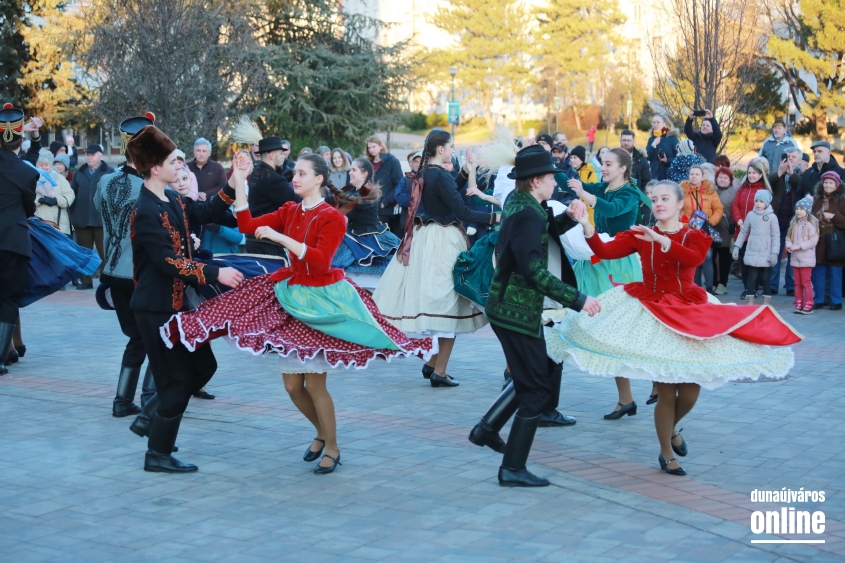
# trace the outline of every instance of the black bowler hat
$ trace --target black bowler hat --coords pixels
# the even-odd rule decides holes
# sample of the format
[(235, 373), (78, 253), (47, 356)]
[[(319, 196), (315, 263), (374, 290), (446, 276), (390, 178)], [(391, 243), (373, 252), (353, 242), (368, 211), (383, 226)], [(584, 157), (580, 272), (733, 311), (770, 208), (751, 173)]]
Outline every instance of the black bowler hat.
[(257, 153), (260, 154), (269, 152), (277, 150), (283, 150), (283, 146), (282, 141), (279, 136), (273, 136), (261, 139), (258, 144), (258, 149)]
[(20, 109), (16, 108), (10, 103), (5, 103), (0, 111), (0, 134), (2, 134), (3, 141), (10, 144), (14, 139), (15, 135), (19, 136), (23, 136), (24, 112)]
[(512, 179), (521, 180), (558, 172), (558, 170), (555, 166), (551, 154), (539, 145), (532, 145), (522, 149), (516, 154), (514, 170), (508, 174), (508, 178)]
[(128, 141), (144, 127), (150, 125), (154, 125), (155, 121), (155, 116), (152, 112), (148, 112), (143, 116), (137, 116), (128, 118), (121, 122), (119, 128), (121, 136), (121, 141), (120, 154), (125, 154)]

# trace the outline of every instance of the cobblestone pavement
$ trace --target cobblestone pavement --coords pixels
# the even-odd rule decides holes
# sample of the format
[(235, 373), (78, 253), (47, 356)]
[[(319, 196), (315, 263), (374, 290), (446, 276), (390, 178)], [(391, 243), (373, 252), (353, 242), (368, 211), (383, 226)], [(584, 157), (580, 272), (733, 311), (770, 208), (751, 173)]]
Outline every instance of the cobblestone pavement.
[[(601, 419), (616, 401), (613, 381), (589, 377), (566, 367), (560, 410), (579, 419), (574, 428), (539, 429), (528, 467), (551, 480), (554, 486), (532, 490), (502, 489), (495, 480), (500, 457), (465, 440), (470, 429), (500, 390), (504, 358), (490, 328), (458, 340), (450, 373), (462, 382), (457, 389), (432, 389), (420, 375), (418, 359), (378, 364), (370, 370), (334, 374), (329, 385), (336, 400), (343, 465), (333, 476), (315, 476), (301, 457), (314, 432), (286, 397), (275, 358), (254, 358), (214, 342), (220, 369), (208, 387), (216, 401), (192, 400), (179, 435), (180, 459), (199, 464), (199, 473), (176, 476), (143, 472), (145, 442), (127, 430), (130, 419), (113, 419), (110, 409), (124, 340), (114, 314), (97, 309), (92, 293), (70, 289), (22, 310), (27, 356), (0, 380), (0, 562), (25, 562), (287, 562), (442, 561), (446, 562), (659, 561), (841, 561), (845, 553), (845, 433), (842, 429), (845, 313), (823, 310), (810, 317), (792, 315), (786, 296), (775, 297), (776, 308), (809, 339), (796, 348), (797, 362), (789, 381), (731, 385), (703, 395), (683, 425), (691, 454), (682, 463), (690, 475), (676, 478), (659, 472), (648, 383), (633, 383), (640, 413), (616, 422)], [(825, 511), (824, 545), (751, 544), (749, 540), (778, 537), (750, 533), (751, 490), (784, 488), (826, 491), (825, 503), (796, 505), (800, 509)], [(738, 298), (739, 284), (733, 279), (729, 297)]]

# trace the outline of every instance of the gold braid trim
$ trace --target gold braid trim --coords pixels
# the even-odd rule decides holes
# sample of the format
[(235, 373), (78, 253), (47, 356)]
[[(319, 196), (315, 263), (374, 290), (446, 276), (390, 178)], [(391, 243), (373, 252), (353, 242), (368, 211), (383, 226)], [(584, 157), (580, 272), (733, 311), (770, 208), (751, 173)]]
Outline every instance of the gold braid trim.
[(22, 130), (24, 122), (22, 118), (21, 120), (14, 122), (8, 122), (0, 124), (0, 128), (3, 132), (3, 142), (9, 143), (13, 141), (15, 135), (22, 136), (23, 134)]

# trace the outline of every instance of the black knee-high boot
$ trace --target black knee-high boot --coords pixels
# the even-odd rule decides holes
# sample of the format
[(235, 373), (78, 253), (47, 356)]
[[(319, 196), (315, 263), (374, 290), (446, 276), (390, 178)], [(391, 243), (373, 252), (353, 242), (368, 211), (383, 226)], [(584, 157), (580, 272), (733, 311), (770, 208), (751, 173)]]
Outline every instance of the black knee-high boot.
[(140, 398), (141, 406), (142, 410), (144, 407), (156, 392), (156, 388), (151, 367), (148, 363), (145, 373), (142, 383), (141, 396)]
[(498, 474), (498, 478), (500, 486), (521, 487), (538, 487), (550, 485), (548, 480), (534, 475), (526, 469), (526, 464), (540, 419), (540, 415), (529, 418), (523, 418), (517, 414), (514, 418), (506, 448)]
[(145, 456), (144, 470), (154, 472), (183, 473), (197, 471), (197, 465), (186, 464), (172, 457), (171, 453), (174, 451), (175, 444), (182, 418), (182, 414), (172, 418), (165, 418), (156, 413), (151, 424), (148, 443), (148, 450)]
[(8, 373), (7, 364), (7, 353), (11, 345), (14, 331), (15, 329), (15, 325), (7, 323), (0, 323), (0, 351), (3, 351), (0, 354), (0, 375), (4, 375)]
[(513, 381), (509, 380), (503, 390), (479, 422), (472, 430), (469, 436), (469, 442), (482, 447), (487, 446), (499, 453), (505, 453), (505, 444), (499, 433), (504, 426), (516, 411), (519, 405), (514, 386)]
[(124, 366), (121, 369), (115, 398), (113, 402), (113, 417), (124, 417), (135, 414), (142, 413), (141, 408), (134, 404), (134, 398), (140, 373), (140, 367), (135, 368)]
[[(160, 401), (158, 395), (154, 393), (133, 422), (129, 427), (132, 432), (143, 438), (149, 436), (151, 425), (159, 405)], [(174, 446), (173, 451), (178, 453), (178, 446)]]

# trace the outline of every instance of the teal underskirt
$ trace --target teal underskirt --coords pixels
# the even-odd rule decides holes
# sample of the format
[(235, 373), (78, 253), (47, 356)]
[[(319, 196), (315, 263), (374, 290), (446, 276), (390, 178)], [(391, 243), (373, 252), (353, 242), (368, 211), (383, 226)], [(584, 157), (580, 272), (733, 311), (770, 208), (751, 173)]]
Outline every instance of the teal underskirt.
[[(642, 267), (637, 253), (623, 258), (612, 260), (603, 260), (593, 265), (590, 260), (577, 260), (573, 267), (577, 282), (578, 289), (589, 296), (596, 297), (613, 288), (615, 284), (623, 284), (642, 281)], [(613, 281), (609, 281), (611, 276)]]
[(324, 287), (314, 287), (288, 284), (288, 279), (275, 284), (274, 289), (277, 298), (284, 310), (301, 322), (313, 329), (333, 337), (373, 349), (400, 350), (392, 340), (381, 328), (362, 300), (353, 286), (346, 279)]

